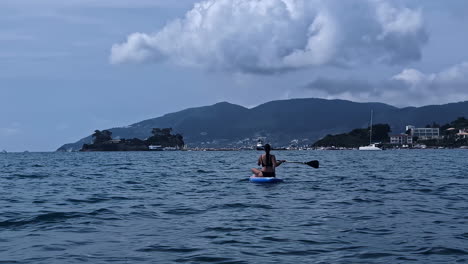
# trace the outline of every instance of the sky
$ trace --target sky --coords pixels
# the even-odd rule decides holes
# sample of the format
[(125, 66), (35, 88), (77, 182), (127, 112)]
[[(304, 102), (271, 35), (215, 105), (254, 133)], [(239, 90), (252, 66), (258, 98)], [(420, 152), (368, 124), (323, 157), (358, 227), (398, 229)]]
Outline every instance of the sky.
[(249, 107), (273, 100), (310, 97), (351, 100), (358, 102), (382, 102), (400, 107), (468, 101), (468, 2), (464, 0), (228, 0), (40, 0), (1, 0), (0, 5), (0, 151), (53, 151), (65, 143), (73, 142), (90, 134), (95, 130), (123, 126), (179, 110), (225, 101)]

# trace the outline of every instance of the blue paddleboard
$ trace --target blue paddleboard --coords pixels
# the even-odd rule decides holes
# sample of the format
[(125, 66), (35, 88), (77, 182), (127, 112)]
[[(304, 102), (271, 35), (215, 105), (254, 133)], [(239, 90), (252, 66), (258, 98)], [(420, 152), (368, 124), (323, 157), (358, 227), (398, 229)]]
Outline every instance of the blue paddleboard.
[(250, 182), (255, 183), (276, 183), (283, 182), (283, 179), (278, 178), (274, 177), (257, 177), (251, 176), (249, 179)]

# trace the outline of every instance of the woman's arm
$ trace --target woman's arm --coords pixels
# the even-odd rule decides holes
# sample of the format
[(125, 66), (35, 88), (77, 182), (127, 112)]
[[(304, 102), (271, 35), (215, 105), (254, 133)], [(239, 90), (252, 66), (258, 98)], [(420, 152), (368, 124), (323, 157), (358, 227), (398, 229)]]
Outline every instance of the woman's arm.
[(259, 167), (261, 164), (262, 155), (260, 155), (259, 159), (258, 157), (258, 162), (257, 163)]
[(283, 160), (277, 161), (275, 156), (273, 154), (272, 158), (272, 162), (275, 166), (276, 167), (280, 166), (284, 161)]

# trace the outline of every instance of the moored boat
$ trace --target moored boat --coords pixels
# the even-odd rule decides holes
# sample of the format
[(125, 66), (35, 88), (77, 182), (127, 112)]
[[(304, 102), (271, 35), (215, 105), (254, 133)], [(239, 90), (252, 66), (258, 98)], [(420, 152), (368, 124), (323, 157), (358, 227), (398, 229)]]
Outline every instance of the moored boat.
[(264, 143), (262, 138), (259, 138), (258, 141), (257, 139), (256, 150), (264, 150)]
[(381, 148), (377, 147), (375, 143), (373, 145), (372, 140), (372, 134), (373, 116), (373, 110), (371, 110), (370, 127), (370, 134), (369, 145), (367, 146), (363, 146), (359, 147), (359, 150), (362, 151), (377, 151), (382, 150)]
[(151, 145), (147, 148), (151, 151), (162, 151), (165, 149), (160, 145)]

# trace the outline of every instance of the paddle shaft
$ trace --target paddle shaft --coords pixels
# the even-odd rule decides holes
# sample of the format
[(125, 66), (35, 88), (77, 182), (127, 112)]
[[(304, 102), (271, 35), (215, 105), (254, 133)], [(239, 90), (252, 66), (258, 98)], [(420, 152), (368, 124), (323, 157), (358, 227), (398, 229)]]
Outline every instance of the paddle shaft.
[(289, 163), (300, 164), (306, 164), (306, 162), (302, 162), (292, 161), (285, 161), (285, 163)]
[(307, 162), (290, 161), (283, 161), (287, 163), (302, 164), (307, 165), (314, 168), (319, 168), (319, 161), (315, 160)]

